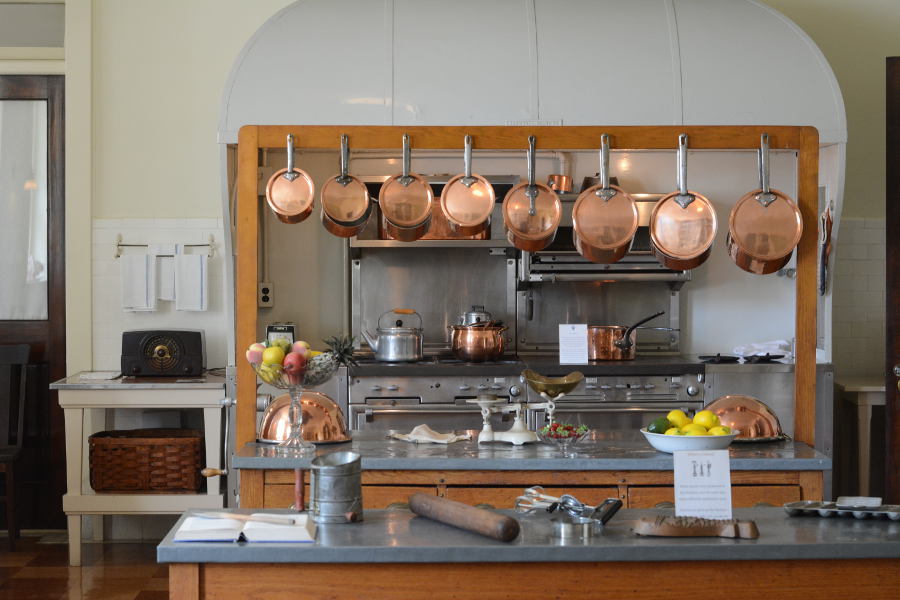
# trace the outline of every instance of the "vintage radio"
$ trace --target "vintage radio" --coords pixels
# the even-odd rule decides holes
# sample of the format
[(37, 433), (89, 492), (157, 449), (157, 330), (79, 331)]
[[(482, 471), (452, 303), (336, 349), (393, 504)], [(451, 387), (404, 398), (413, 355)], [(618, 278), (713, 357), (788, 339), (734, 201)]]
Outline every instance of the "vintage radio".
[(121, 368), (122, 374), (126, 376), (200, 376), (205, 368), (205, 347), (204, 332), (200, 330), (133, 330), (123, 332), (122, 337)]

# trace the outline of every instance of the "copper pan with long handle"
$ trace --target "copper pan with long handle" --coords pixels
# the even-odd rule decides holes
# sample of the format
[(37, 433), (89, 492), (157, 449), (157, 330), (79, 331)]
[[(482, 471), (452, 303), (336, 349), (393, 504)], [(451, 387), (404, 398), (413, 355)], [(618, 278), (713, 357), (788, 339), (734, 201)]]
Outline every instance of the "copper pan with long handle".
[(283, 223), (298, 223), (306, 219), (313, 210), (314, 196), (314, 184), (312, 178), (304, 171), (294, 167), (294, 134), (287, 134), (287, 167), (278, 171), (271, 176), (266, 187), (266, 199), (270, 208)]
[(633, 360), (636, 355), (636, 331), (639, 326), (664, 314), (666, 311), (660, 311), (629, 326), (588, 326), (588, 360)]
[(758, 153), (760, 188), (746, 194), (738, 200), (731, 212), (729, 220), (729, 231), (726, 240), (728, 254), (741, 269), (755, 274), (769, 274), (777, 271), (787, 264), (802, 235), (803, 230), (801, 213), (795, 202), (784, 193), (769, 186), (769, 147), (768, 134), (762, 133), (761, 146)]
[(678, 179), (678, 189), (659, 200), (652, 210), (650, 218), (650, 230), (651, 244), (657, 259), (666, 267), (675, 270), (687, 270), (697, 267), (705, 261), (710, 254), (717, 229), (717, 218), (711, 202), (699, 193), (689, 190), (687, 184), (687, 134), (680, 134), (679, 138), (677, 175)]

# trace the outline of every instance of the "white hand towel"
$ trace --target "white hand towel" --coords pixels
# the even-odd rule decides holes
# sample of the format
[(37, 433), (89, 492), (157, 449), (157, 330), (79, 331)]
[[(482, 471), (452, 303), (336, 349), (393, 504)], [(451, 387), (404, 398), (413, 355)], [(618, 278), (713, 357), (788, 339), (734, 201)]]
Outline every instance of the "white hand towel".
[(447, 444), (462, 440), (467, 440), (471, 439), (471, 434), (458, 435), (451, 433), (440, 433), (433, 430), (424, 423), (413, 428), (409, 434), (393, 433), (389, 436), (399, 440), (418, 443), (421, 442)]
[(156, 274), (153, 262), (153, 257), (147, 254), (126, 254), (119, 258), (120, 266), (121, 303), (124, 311), (156, 311)]
[(175, 277), (174, 256), (176, 253), (176, 244), (149, 244), (149, 253), (156, 258), (157, 284), (157, 299), (162, 300), (171, 301), (175, 300)]
[(175, 309), (181, 311), (206, 311), (208, 307), (208, 256), (204, 254), (185, 254), (177, 253), (174, 258), (175, 272)]

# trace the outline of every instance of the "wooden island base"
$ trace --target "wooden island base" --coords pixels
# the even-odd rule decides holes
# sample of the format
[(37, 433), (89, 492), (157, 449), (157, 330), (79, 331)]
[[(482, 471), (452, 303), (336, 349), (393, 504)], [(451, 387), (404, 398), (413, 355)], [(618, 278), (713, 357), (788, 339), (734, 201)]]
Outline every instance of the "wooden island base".
[(896, 599), (900, 588), (900, 559), (870, 559), (862, 560), (692, 561), (686, 562), (492, 563), (376, 564), (170, 564), (170, 600), (208, 600), (357, 599), (424, 600), (480, 598), (520, 600), (537, 597), (542, 600), (578, 598), (606, 598), (620, 600), (658, 598), (693, 600), (759, 600), (765, 598), (784, 600), (808, 600), (813, 597), (836, 598)]

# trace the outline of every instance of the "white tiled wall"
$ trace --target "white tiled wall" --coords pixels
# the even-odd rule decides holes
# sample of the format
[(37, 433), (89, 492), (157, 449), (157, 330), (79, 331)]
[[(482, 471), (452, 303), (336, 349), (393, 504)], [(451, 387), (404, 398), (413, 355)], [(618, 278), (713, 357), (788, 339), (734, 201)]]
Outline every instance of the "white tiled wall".
[(885, 335), (885, 233), (885, 219), (858, 219), (844, 218), (841, 222), (834, 258), (836, 262), (833, 283), (833, 359), (837, 376), (883, 375), (884, 369)]
[[(120, 364), (121, 344), (121, 333), (126, 330), (139, 329), (201, 329), (205, 331), (207, 360), (207, 368), (224, 367), (226, 354), (226, 335), (228, 323), (225, 307), (225, 261), (222, 255), (224, 236), (222, 219), (98, 219), (93, 222), (92, 282), (93, 328), (93, 368), (97, 370), (117, 370)], [(191, 244), (206, 244), (211, 234), (215, 241), (214, 255), (209, 262), (209, 310), (202, 312), (175, 311), (173, 302), (159, 301), (155, 312), (124, 312), (121, 307), (120, 286), (120, 267), (114, 256), (116, 235), (121, 235), (124, 244), (170, 243)], [(124, 248), (123, 253), (145, 252), (144, 248)]]

